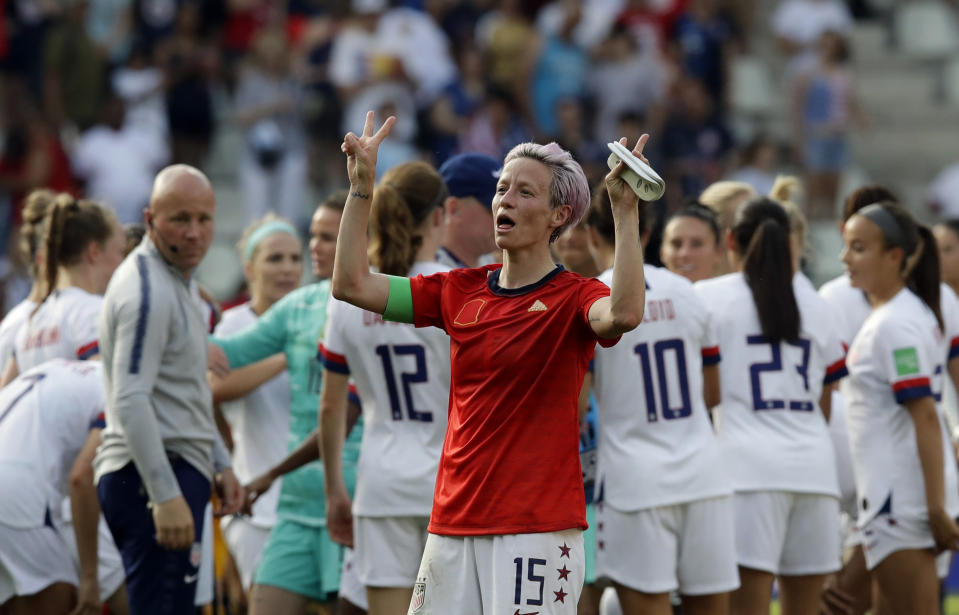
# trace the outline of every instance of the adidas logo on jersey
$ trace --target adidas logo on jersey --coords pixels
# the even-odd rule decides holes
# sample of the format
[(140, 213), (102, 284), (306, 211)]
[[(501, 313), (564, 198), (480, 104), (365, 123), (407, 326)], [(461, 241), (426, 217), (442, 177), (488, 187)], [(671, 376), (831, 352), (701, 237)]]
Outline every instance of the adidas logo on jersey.
[(539, 300), (536, 300), (528, 310), (528, 312), (540, 312), (547, 311), (547, 306)]

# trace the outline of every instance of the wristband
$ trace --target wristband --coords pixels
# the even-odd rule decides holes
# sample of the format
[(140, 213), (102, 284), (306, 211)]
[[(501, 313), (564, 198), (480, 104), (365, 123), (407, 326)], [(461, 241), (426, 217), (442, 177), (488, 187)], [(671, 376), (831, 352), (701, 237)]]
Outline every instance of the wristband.
[(410, 280), (409, 278), (397, 276), (388, 276), (389, 280), (389, 292), (386, 306), (382, 315), (385, 320), (397, 322), (410, 323), (414, 323), (413, 303)]

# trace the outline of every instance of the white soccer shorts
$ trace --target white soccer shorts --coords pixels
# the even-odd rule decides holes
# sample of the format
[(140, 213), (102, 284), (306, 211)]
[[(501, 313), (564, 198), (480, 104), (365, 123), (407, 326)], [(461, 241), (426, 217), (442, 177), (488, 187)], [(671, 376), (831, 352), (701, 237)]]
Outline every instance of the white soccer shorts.
[(513, 615), (575, 615), (584, 580), (585, 557), (582, 530), (574, 530), (528, 534), (482, 536), (451, 536), (429, 535), (414, 587), (408, 615), (501, 615), (505, 613)]
[(599, 577), (607, 577), (624, 586), (648, 594), (666, 593), (676, 590), (685, 595), (704, 595), (729, 592), (740, 586), (735, 551), (733, 505), (731, 497), (725, 496), (680, 504), (628, 512), (619, 511), (605, 503), (599, 504), (597, 510), (597, 573)]
[(841, 535), (839, 501), (835, 496), (777, 491), (750, 491), (734, 493), (737, 559), (740, 566), (786, 576), (826, 574), (839, 570), (841, 566)]
[(427, 538), (428, 516), (380, 517), (356, 516), (354, 520), (354, 543), (355, 551), (354, 564), (357, 576), (363, 585), (369, 587), (390, 588), (413, 587)]

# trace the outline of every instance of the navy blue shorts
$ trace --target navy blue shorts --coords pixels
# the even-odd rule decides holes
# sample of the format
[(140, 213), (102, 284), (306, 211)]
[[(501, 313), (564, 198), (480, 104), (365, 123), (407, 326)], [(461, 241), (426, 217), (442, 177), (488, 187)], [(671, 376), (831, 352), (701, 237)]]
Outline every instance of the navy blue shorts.
[(171, 458), (171, 464), (183, 495), (193, 514), (195, 530), (194, 542), (191, 549), (173, 551), (160, 547), (155, 538), (155, 528), (145, 488), (133, 462), (119, 470), (102, 476), (98, 484), (98, 492), (103, 514), (121, 554), (126, 576), (126, 586), (131, 612), (140, 615), (179, 615), (193, 612), (201, 553), (201, 540), (205, 508), (211, 494), (211, 485), (204, 475), (184, 460)]

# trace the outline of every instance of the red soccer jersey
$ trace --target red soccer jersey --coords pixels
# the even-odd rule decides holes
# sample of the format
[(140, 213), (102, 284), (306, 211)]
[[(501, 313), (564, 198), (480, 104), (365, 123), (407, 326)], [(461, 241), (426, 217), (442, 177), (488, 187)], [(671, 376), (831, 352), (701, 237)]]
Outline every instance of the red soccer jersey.
[(485, 267), (455, 270), (411, 279), (415, 325), (442, 327), (451, 337), (451, 380), (448, 428), (438, 472), (429, 532), (446, 535), (484, 535), (547, 532), (586, 527), (584, 492), (579, 457), (577, 402), (583, 379), (597, 341), (606, 347), (615, 344), (618, 339), (598, 339), (588, 322), (588, 310), (594, 301), (610, 293), (604, 283), (565, 271), (560, 266), (537, 283), (518, 289), (499, 288), (499, 264)]

